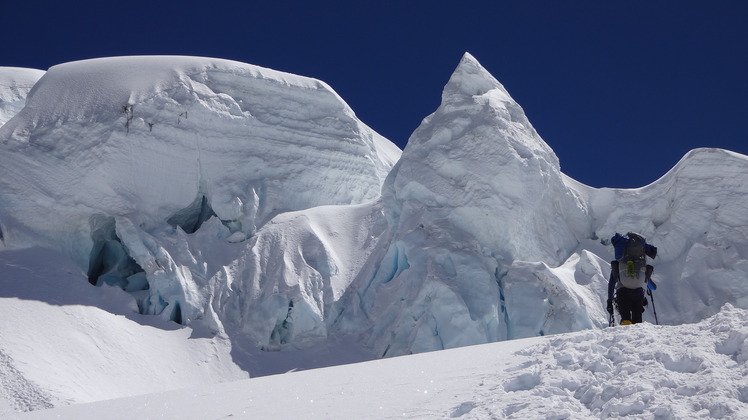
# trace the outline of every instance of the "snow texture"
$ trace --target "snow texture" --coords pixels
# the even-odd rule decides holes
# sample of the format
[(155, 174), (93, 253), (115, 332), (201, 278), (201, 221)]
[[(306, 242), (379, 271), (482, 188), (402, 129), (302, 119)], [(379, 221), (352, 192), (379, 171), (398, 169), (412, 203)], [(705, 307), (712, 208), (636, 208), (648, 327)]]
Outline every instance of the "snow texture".
[(24, 68), (4, 67), (0, 67), (0, 126), (4, 125), (10, 119), (23, 108), (27, 96), (34, 85), (43, 75), (45, 71)]
[(748, 417), (748, 364), (748, 311), (726, 305), (718, 314), (699, 323), (679, 326), (657, 326), (648, 324), (510, 341), (306, 371), (61, 408), (18, 415), (18, 419), (169, 417), (191, 419), (254, 418), (297, 418), (316, 419), (339, 418), (377, 419), (393, 418), (530, 419), (589, 419), (612, 418), (641, 419), (739, 419)]
[(88, 284), (84, 272), (63, 255), (45, 249), (32, 248), (0, 252), (0, 391), (0, 418), (12, 411), (28, 411), (75, 403), (79, 403), (241, 379), (249, 377), (233, 362), (229, 340), (224, 336), (214, 336), (202, 328), (186, 329), (152, 316), (138, 315), (128, 294), (116, 287), (93, 287)]
[[(201, 318), (217, 332), (222, 321), (213, 309), (225, 295), (244, 303), (243, 296), (235, 294), (223, 268), (244, 257), (245, 245), (230, 246), (251, 237), (275, 215), (322, 205), (358, 204), (377, 198), (385, 176), (401, 152), (394, 145), (365, 126), (335, 92), (323, 82), (230, 61), (187, 57), (121, 57), (69, 63), (52, 67), (36, 85), (25, 108), (0, 130), (1, 191), (0, 222), (4, 245), (10, 249), (38, 244), (67, 254), (82, 267), (87, 267), (90, 283), (116, 285), (135, 293), (141, 313), (156, 314), (188, 325)], [(276, 324), (277, 313), (287, 313), (291, 297), (271, 288), (262, 301), (266, 313), (250, 332), (269, 340), (268, 323)], [(299, 335), (320, 333), (320, 314), (308, 314), (317, 321), (295, 325)], [(293, 280), (280, 276), (272, 284), (287, 283), (293, 290)], [(304, 317), (308, 308), (301, 304), (295, 312)], [(321, 312), (310, 295), (311, 312)], [(206, 227), (194, 237), (190, 237), (205, 221)], [(243, 315), (250, 312), (251, 307), (236, 310)], [(233, 324), (245, 324), (238, 317)]]
[[(588, 368), (579, 362), (551, 359), (539, 351), (526, 357), (545, 361), (548, 368), (497, 372), (505, 393), (524, 397), (546, 417), (573, 415), (688, 417), (693, 412), (649, 411), (653, 375), (639, 391), (621, 391), (627, 383), (606, 392), (606, 384), (632, 367), (634, 360), (605, 353), (619, 345), (608, 340), (606, 304), (612, 234), (639, 231), (659, 250), (653, 278), (659, 287), (643, 319), (664, 325), (710, 323), (699, 344), (722, 339), (717, 347), (730, 354), (737, 372), (744, 368), (744, 334), (726, 338), (712, 324), (745, 317), (748, 297), (748, 157), (720, 149), (694, 149), (658, 181), (638, 189), (589, 188), (562, 174), (559, 160), (503, 86), (470, 54), (465, 55), (444, 88), (441, 105), (415, 130), (403, 152), (366, 126), (330, 87), (320, 81), (230, 61), (190, 57), (120, 57), (68, 63), (50, 68), (33, 87), (22, 108), (0, 128), (0, 273), (7, 284), (0, 305), (6, 317), (0, 351), (5, 400), (14, 411), (119, 397), (188, 385), (262, 375), (530, 337), (588, 331), (559, 339), (558, 344), (614, 361)], [(662, 354), (636, 353), (675, 375), (699, 370), (658, 337), (698, 327), (660, 328), (647, 325), (630, 329), (621, 339), (665, 349)], [(746, 391), (738, 386), (723, 402), (706, 386), (687, 396), (692, 410), (718, 418), (740, 412)], [(484, 398), (472, 395), (435, 416), (481, 416)], [(501, 407), (501, 416), (531, 417), (521, 404)], [(75, 354), (88, 354), (84, 373), (67, 370)], [(572, 384), (542, 388), (556, 369)], [(572, 399), (548, 400), (548, 409), (535, 397), (573, 393)], [(128, 348), (121, 337), (135, 337), (144, 347)], [(108, 372), (97, 368), (112, 360), (124, 360)], [(25, 319), (25, 312), (50, 320), (37, 324)], [(705, 384), (717, 370), (706, 370)], [(174, 353), (183, 364), (172, 366)]]

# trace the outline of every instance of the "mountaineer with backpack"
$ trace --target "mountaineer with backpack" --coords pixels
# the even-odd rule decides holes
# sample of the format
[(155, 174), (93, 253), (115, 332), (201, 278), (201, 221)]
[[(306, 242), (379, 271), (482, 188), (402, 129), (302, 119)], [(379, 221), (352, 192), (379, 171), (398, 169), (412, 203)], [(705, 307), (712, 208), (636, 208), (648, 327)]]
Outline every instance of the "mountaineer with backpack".
[(626, 325), (642, 322), (642, 314), (647, 303), (644, 290), (645, 285), (648, 293), (651, 297), (651, 290), (656, 289), (656, 285), (652, 282), (651, 277), (653, 270), (653, 266), (647, 264), (646, 257), (655, 258), (657, 253), (657, 247), (646, 243), (646, 239), (638, 233), (629, 232), (625, 235), (616, 233), (611, 240), (615, 251), (615, 260), (611, 262), (611, 273), (608, 288), (607, 310), (610, 315), (612, 326), (614, 302), (620, 315), (620, 325)]

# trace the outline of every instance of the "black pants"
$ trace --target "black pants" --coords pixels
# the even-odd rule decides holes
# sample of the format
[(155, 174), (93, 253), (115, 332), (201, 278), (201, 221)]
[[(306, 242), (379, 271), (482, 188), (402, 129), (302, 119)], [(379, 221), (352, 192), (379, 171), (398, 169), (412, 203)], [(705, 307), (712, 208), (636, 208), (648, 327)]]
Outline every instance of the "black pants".
[(644, 311), (644, 288), (630, 289), (621, 286), (616, 293), (616, 298), (617, 308), (621, 318), (621, 321), (627, 320), (633, 323), (642, 323), (642, 314)]

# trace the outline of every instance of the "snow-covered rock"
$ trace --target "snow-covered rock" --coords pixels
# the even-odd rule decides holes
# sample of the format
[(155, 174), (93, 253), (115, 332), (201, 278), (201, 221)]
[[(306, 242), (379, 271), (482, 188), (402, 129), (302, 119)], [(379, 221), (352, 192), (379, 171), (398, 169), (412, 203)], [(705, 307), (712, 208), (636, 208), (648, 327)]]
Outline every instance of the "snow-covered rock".
[(4, 124), (23, 108), (27, 96), (34, 85), (44, 74), (45, 72), (41, 70), (23, 68), (7, 67), (0, 67), (0, 127)]

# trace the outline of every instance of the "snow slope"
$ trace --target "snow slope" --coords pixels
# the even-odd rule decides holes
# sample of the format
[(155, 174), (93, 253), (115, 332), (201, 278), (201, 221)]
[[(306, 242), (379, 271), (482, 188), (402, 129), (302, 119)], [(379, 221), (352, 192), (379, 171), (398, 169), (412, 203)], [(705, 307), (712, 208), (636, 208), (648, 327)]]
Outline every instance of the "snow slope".
[(0, 127), (4, 124), (23, 108), (27, 95), (36, 82), (42, 77), (45, 72), (40, 70), (10, 67), (0, 67)]
[(586, 419), (609, 418), (651, 419), (735, 419), (748, 417), (748, 312), (726, 305), (720, 313), (699, 323), (679, 326), (655, 326), (650, 324), (541, 337), (440, 351), (350, 365), (285, 374), (228, 383), (40, 411), (12, 417), (22, 419), (84, 418), (171, 418), (194, 419), (249, 418), (297, 418), (316, 419), (339, 418), (381, 419), (390, 418), (429, 418)]
[(235, 364), (230, 353), (231, 347), (227, 337), (214, 336), (199, 328), (187, 329), (155, 317), (137, 314), (128, 295), (118, 288), (105, 286), (101, 288), (90, 287), (83, 272), (64, 256), (45, 249), (32, 248), (0, 253), (0, 375), (2, 382), (0, 389), (0, 418), (13, 411), (26, 411), (55, 406), (108, 399), (114, 396), (126, 396), (247, 378), (247, 374)]
[[(725, 304), (748, 309), (748, 186), (748, 157), (718, 149), (695, 149), (660, 179), (640, 189), (593, 189), (563, 175), (561, 163), (502, 85), (473, 57), (466, 53), (444, 89), (441, 106), (416, 129), (403, 153), (357, 120), (348, 106), (323, 82), (230, 61), (187, 57), (124, 57), (69, 63), (51, 68), (34, 87), (25, 105), (0, 131), (0, 274), (23, 286), (8, 289), (0, 303), (2, 314), (38, 313), (71, 321), (55, 338), (31, 321), (3, 324), (4, 377), (16, 378), (3, 388), (9, 405), (19, 410), (130, 395), (157, 386), (170, 387), (235, 379), (246, 372), (254, 376), (529, 337), (597, 329), (607, 326), (605, 305), (611, 248), (607, 241), (616, 232), (639, 231), (661, 250), (655, 264), (656, 302), (660, 324), (677, 325), (711, 319)], [(69, 342), (65, 336), (82, 332), (101, 339), (112, 359), (133, 361), (131, 374), (118, 373), (124, 385), (107, 388), (104, 376), (90, 377), (87, 363), (68, 371), (69, 355), (97, 353), (85, 342)], [(166, 354), (182, 354), (174, 381), (151, 383), (147, 373), (173, 366), (158, 358), (155, 367), (137, 363), (145, 351), (119, 345), (114, 337), (142, 334)], [(29, 329), (41, 348), (65, 341), (68, 350), (50, 357), (47, 351), (28, 352)], [(58, 305), (48, 288), (61, 295), (90, 293), (84, 304), (71, 297)], [(73, 274), (63, 282), (54, 273), (58, 265)], [(206, 363), (197, 354), (208, 350), (216, 357)], [(80, 385), (67, 390), (56, 377)], [(102, 320), (89, 326), (76, 320), (91, 318)], [(46, 372), (32, 368), (47, 359)], [(650, 308), (644, 320), (656, 321)], [(739, 308), (726, 312), (742, 318)]]

